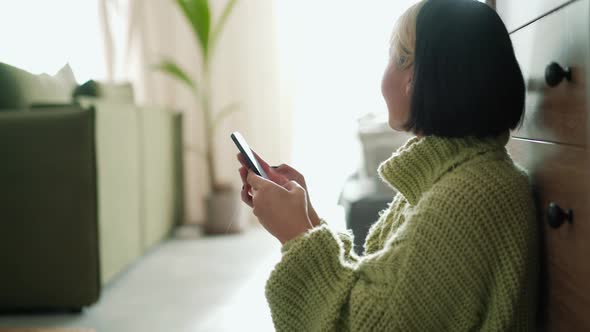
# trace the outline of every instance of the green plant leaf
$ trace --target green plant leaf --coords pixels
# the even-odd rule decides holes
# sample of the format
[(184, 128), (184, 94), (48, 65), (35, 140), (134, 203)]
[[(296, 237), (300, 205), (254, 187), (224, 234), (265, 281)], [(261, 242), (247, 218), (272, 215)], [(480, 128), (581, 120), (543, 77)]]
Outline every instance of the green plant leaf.
[(239, 103), (235, 102), (230, 104), (223, 107), (215, 116), (214, 120), (213, 121), (212, 128), (214, 131), (219, 124), (220, 124), (223, 119), (239, 110)]
[(196, 94), (197, 90), (197, 86), (194, 80), (192, 80), (185, 70), (184, 70), (177, 64), (170, 60), (163, 60), (162, 62), (154, 66), (154, 69), (161, 71), (184, 83), (192, 89)]
[(203, 53), (203, 57), (205, 64), (208, 60), (209, 50), (209, 42), (211, 22), (211, 14), (208, 0), (176, 0), (176, 1), (184, 15), (189, 22)]
[(223, 30), (227, 21), (235, 6), (238, 0), (228, 0), (223, 10), (218, 22), (214, 26), (211, 34), (210, 43), (210, 48), (213, 49), (215, 44), (216, 44), (220, 34)]

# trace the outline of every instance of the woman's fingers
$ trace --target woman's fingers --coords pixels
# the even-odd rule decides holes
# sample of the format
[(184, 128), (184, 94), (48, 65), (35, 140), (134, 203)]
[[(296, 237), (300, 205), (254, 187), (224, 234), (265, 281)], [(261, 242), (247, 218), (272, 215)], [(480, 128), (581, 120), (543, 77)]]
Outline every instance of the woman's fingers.
[(268, 173), (270, 167), (267, 162), (262, 159), (256, 152), (252, 150), (252, 151), (257, 159), (259, 163), (263, 168), (264, 171)]
[(306, 185), (304, 177), (297, 170), (286, 164), (282, 164), (272, 169), (277, 173), (282, 175), (288, 179), (289, 180), (293, 180), (297, 182), (306, 189)]
[(244, 157), (241, 153), (238, 153), (237, 156), (238, 161), (245, 167), (247, 167), (247, 165), (246, 161)]
[(277, 175), (270, 167), (268, 163), (259, 156), (256, 152), (252, 150), (253, 153), (258, 161), (258, 162), (263, 169), (263, 170), (268, 176), (270, 180), (280, 185), (282, 185), (288, 180), (283, 177)]
[(274, 206), (279, 202), (283, 202), (288, 197), (290, 193), (295, 194), (299, 194), (303, 193), (303, 197), (305, 197), (305, 190), (293, 181), (287, 181), (281, 185), (258, 175), (251, 170), (248, 170), (247, 180), (252, 189), (252, 195), (251, 199), (254, 215), (260, 218), (264, 215), (267, 215), (275, 209)]
[(241, 166), (243, 167), (240, 167), (239, 171), (242, 182), (244, 185), (248, 185), (247, 178), (248, 172), (248, 168), (244, 167), (246, 166)]
[(246, 177), (247, 182), (252, 188), (255, 191), (262, 189), (272, 183), (271, 181), (267, 180), (264, 178), (255, 174), (252, 170), (248, 170), (247, 179)]
[[(262, 159), (257, 153), (252, 150), (253, 153), (261, 166), (265, 172), (269, 172), (270, 167), (267, 162)], [(238, 153), (237, 156), (238, 161), (239, 161), (242, 165), (247, 167), (247, 163), (245, 157), (240, 153)]]
[(242, 166), (239, 170), (240, 175), (243, 185), (243, 187), (246, 191), (246, 193), (249, 193), (251, 188), (247, 181), (248, 170), (246, 167)]
[(284, 185), (284, 188), (288, 190), (288, 191), (292, 193), (297, 192), (297, 193), (301, 192), (305, 192), (305, 190), (300, 184), (295, 181), (291, 180)]
[(269, 164), (264, 160), (253, 150), (251, 150), (260, 165), (263, 169), (263, 171), (271, 177), (271, 181), (272, 180), (276, 182), (272, 177), (271, 174), (273, 173), (270, 168)]
[(297, 171), (293, 168), (286, 164), (282, 164), (273, 168), (275, 171), (286, 176), (288, 176), (295, 177), (300, 176), (299, 172)]
[(282, 186), (283, 185), (287, 182), (289, 181), (289, 179), (283, 175), (274, 171), (275, 170), (271, 168), (268, 172), (267, 170), (266, 172), (269, 177), (269, 179), (277, 184)]
[(253, 207), (252, 197), (251, 197), (249, 193), (250, 191), (250, 186), (247, 182), (248, 169), (246, 167), (242, 166), (239, 170), (240, 175), (243, 184), (241, 192), (241, 197), (242, 201), (251, 207)]
[(247, 184), (247, 180), (248, 168), (244, 166), (241, 166), (239, 169), (240, 176), (243, 184)]
[(248, 192), (248, 188), (245, 186), (243, 186), (242, 189), (241, 193), (241, 197), (242, 201), (248, 205), (248, 206), (253, 207), (252, 197), (250, 196)]
[[(265, 172), (269, 177), (270, 180), (280, 185), (282, 185), (290, 180), (283, 175), (275, 171), (275, 168), (272, 168), (262, 159), (253, 151), (260, 164)], [(242, 181), (245, 185), (247, 183), (246, 178), (248, 167), (246, 161), (244, 157), (241, 153), (238, 153), (237, 156), (238, 161), (240, 162), (245, 171), (240, 170), (240, 174), (242, 177)]]

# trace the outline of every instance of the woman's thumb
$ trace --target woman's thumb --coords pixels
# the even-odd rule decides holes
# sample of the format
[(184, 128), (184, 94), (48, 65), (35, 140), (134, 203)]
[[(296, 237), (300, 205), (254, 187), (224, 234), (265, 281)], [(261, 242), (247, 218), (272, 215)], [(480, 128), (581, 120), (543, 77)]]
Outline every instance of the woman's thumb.
[(305, 191), (305, 190), (300, 184), (295, 181), (292, 180), (285, 183), (284, 188), (285, 188), (290, 192), (296, 191), (300, 190)]
[(253, 189), (257, 190), (264, 185), (265, 185), (265, 179), (255, 174), (252, 170), (248, 170), (248, 173), (246, 178), (247, 182)]
[(282, 164), (278, 166), (273, 166), (273, 169), (278, 173), (282, 175), (290, 178), (294, 176), (294, 169), (289, 166), (290, 165), (284, 164)]

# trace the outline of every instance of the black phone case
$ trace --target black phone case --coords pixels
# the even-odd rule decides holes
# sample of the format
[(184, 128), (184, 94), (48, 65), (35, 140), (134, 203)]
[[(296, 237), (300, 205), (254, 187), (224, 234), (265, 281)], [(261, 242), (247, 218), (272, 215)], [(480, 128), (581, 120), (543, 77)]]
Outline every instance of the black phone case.
[(263, 175), (258, 169), (259, 168), (255, 165), (246, 152), (236, 136), (232, 132), (231, 137), (235, 144), (238, 148), (240, 152), (244, 157), (246, 161), (248, 168), (253, 170), (256, 175), (267, 178), (266, 174)]

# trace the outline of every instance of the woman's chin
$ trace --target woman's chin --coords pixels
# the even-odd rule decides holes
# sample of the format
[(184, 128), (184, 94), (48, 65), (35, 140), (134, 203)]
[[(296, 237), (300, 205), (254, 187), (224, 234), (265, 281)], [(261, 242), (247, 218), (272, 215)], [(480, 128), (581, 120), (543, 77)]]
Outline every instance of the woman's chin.
[(396, 131), (404, 131), (403, 126), (399, 121), (396, 121), (390, 117), (388, 123), (390, 128)]

